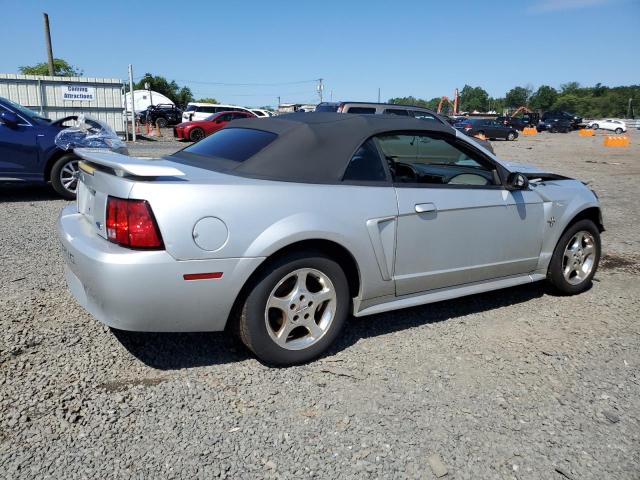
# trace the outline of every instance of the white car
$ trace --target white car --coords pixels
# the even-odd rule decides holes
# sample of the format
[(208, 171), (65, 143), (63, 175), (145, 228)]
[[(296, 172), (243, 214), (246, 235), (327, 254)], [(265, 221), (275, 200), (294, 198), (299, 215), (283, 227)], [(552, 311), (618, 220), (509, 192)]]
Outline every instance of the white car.
[(273, 112), (263, 109), (250, 109), (250, 111), (260, 118), (264, 118), (274, 116)]
[(252, 112), (247, 108), (235, 105), (216, 104), (193, 102), (189, 102), (182, 116), (183, 122), (204, 120), (213, 114), (225, 111), (233, 111)]
[(603, 120), (593, 120), (587, 124), (587, 128), (598, 130), (596, 129), (600, 129), (614, 131), (617, 135), (627, 131), (627, 128), (625, 122), (619, 120), (609, 119)]

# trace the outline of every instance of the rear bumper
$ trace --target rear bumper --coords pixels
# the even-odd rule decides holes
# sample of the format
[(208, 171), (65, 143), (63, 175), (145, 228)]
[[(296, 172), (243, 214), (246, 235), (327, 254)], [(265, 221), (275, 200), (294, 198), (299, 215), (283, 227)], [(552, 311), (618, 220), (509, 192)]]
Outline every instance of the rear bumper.
[[(237, 258), (202, 260), (178, 261), (165, 251), (144, 251), (127, 249), (111, 243), (96, 234), (87, 220), (71, 205), (63, 210), (58, 220), (58, 229), (65, 261), (65, 275), (70, 291), (78, 302), (102, 323), (115, 328), (134, 331), (164, 332), (213, 331), (223, 330), (236, 297), (249, 276), (264, 258)], [(223, 272), (223, 278), (185, 281), (183, 274)]]

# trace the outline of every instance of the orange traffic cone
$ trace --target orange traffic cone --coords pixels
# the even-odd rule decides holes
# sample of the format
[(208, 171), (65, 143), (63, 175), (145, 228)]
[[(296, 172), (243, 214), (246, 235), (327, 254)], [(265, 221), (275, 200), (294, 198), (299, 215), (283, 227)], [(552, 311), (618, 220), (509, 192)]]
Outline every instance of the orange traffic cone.
[(156, 136), (160, 137), (162, 136), (159, 125), (160, 124), (156, 123)]
[(140, 125), (141, 124), (133, 122), (135, 123), (135, 130), (136, 134), (141, 134), (141, 132)]

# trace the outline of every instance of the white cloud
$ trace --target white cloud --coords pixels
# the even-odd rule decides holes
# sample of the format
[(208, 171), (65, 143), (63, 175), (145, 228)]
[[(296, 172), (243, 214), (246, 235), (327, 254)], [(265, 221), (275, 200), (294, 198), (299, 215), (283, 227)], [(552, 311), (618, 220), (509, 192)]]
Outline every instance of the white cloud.
[(528, 9), (528, 13), (541, 13), (556, 12), (560, 11), (581, 9), (585, 8), (605, 5), (613, 3), (616, 0), (536, 0)]

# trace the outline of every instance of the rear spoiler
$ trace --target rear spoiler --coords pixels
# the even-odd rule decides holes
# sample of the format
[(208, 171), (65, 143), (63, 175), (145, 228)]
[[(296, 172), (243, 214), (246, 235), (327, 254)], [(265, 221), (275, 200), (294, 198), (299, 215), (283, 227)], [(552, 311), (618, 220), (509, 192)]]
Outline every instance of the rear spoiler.
[(73, 151), (81, 158), (89, 162), (111, 168), (120, 176), (129, 175), (141, 177), (154, 177), (183, 176), (186, 174), (175, 167), (173, 163), (169, 161), (161, 159), (133, 157), (109, 151), (84, 148), (80, 148)]

